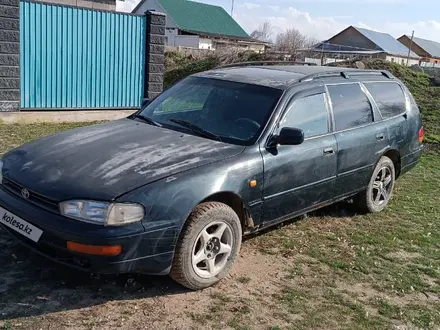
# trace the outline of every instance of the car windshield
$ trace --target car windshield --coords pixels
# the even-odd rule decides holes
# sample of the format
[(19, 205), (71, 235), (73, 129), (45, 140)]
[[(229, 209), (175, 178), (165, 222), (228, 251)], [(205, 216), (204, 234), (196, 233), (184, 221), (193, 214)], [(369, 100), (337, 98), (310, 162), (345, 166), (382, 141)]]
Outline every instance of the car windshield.
[(262, 86), (198, 77), (190, 77), (183, 80), (164, 92), (144, 108), (138, 115), (148, 119), (152, 123), (176, 130), (185, 130), (207, 138), (216, 139), (229, 143), (244, 145), (253, 145), (260, 134), (282, 94), (282, 90)]

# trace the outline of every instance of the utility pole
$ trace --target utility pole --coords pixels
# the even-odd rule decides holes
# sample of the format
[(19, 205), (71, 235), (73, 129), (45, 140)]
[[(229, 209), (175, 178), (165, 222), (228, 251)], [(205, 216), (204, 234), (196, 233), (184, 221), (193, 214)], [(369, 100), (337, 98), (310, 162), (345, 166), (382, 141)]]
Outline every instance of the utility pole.
[(409, 59), (410, 55), (413, 42), (414, 36), (414, 31), (412, 31), (412, 34), (410, 43), (409, 52), (408, 50), (407, 64), (405, 65), (409, 66)]
[(232, 18), (233, 16), (234, 8), (234, 4), (235, 0), (232, 0), (231, 15)]

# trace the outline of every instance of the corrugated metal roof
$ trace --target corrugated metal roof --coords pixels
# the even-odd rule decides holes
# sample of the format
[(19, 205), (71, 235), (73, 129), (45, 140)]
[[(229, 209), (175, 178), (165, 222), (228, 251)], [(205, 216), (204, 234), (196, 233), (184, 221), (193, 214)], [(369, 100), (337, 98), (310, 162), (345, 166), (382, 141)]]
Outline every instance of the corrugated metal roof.
[(228, 36), (242, 38), (249, 38), (249, 36), (241, 27), (222, 7), (218, 6), (201, 3), (193, 1), (183, 0), (158, 0), (158, 2), (181, 30), (187, 30), (185, 31), (204, 33), (212, 35)]
[[(413, 41), (433, 57), (439, 57), (440, 59), (440, 43), (433, 41), (420, 38), (414, 37)], [(406, 36), (410, 39), (412, 38), (408, 36)]]
[[(386, 33), (378, 32), (362, 28), (352, 27), (355, 29), (367, 38), (373, 42), (383, 50), (389, 54), (403, 56), (407, 56), (409, 49), (392, 36)], [(419, 56), (411, 51), (410, 56), (414, 58), (419, 58)]]

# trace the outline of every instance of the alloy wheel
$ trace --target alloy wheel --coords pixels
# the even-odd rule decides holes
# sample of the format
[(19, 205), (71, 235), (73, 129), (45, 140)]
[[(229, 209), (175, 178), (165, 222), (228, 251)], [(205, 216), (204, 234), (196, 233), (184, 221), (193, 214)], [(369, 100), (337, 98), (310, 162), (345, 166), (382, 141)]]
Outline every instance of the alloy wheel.
[(197, 275), (203, 278), (212, 278), (221, 272), (227, 263), (233, 247), (234, 241), (231, 227), (226, 222), (213, 222), (204, 227), (198, 236), (195, 242), (192, 253), (192, 263), (193, 269)]
[(374, 204), (378, 205), (382, 205), (383, 203), (387, 203), (391, 195), (392, 189), (392, 171), (387, 167), (383, 167), (378, 173), (373, 183), (372, 192), (372, 197)]

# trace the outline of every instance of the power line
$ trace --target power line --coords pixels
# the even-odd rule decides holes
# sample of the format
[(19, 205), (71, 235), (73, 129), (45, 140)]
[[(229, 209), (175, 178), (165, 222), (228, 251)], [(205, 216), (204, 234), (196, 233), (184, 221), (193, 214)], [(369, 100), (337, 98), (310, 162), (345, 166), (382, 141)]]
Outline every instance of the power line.
[(235, 0), (232, 0), (231, 15), (231, 17), (233, 17), (234, 7)]

